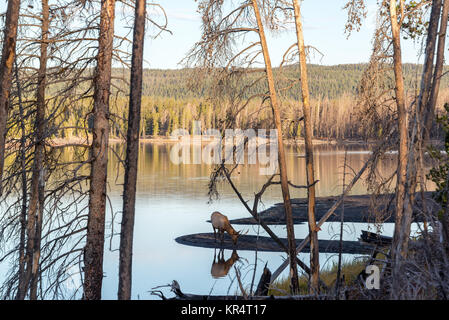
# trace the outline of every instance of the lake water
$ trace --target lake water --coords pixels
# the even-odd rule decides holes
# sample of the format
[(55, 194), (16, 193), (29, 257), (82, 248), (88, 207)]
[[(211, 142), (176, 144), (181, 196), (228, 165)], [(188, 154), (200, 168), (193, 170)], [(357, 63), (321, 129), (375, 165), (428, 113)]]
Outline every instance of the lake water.
[[(234, 268), (231, 268), (227, 276), (217, 279), (212, 276), (211, 269), (214, 257), (214, 249), (191, 247), (176, 243), (175, 238), (187, 234), (212, 232), (211, 226), (207, 221), (213, 211), (220, 211), (231, 219), (250, 216), (229, 186), (224, 183), (219, 187), (220, 199), (210, 203), (207, 195), (209, 178), (212, 166), (204, 164), (185, 164), (177, 165), (171, 162), (169, 155), (173, 144), (141, 143), (139, 156), (133, 265), (133, 299), (159, 299), (148, 292), (155, 287), (169, 284), (176, 279), (184, 292), (199, 294), (232, 294), (238, 291)], [(371, 155), (364, 146), (354, 146), (316, 145), (315, 150), (316, 184), (317, 196), (341, 195), (344, 158), (347, 150), (347, 165), (357, 172)], [(271, 253), (259, 252), (256, 259), (255, 252), (247, 251), (239, 251), (240, 260), (234, 264), (241, 270), (243, 284), (248, 288), (250, 284), (256, 264), (255, 283), (256, 286), (265, 263), (273, 273), (287, 256), (280, 252)], [(107, 239), (105, 246), (103, 297), (109, 299), (117, 299), (118, 271), (118, 249), (119, 239), (117, 235), (111, 239)], [(107, 235), (120, 230), (119, 218), (122, 207), (122, 192), (123, 170), (110, 152), (108, 193), (114, 213), (118, 213), (113, 230), (109, 222), (107, 226)], [(233, 180), (251, 207), (254, 195), (266, 181), (267, 177), (259, 174), (259, 167), (255, 165), (239, 166)], [(286, 150), (289, 179), (295, 184), (302, 185), (306, 184), (304, 151), (302, 147), (288, 146)], [(280, 185), (270, 187), (264, 194), (260, 210), (267, 208), (282, 200)], [(362, 231), (375, 226), (359, 223), (345, 223), (344, 240), (356, 240)], [(397, 155), (393, 153), (386, 156), (381, 162), (378, 168), (379, 173), (386, 177), (392, 174), (397, 160)], [(325, 223), (319, 235), (319, 239), (338, 239), (340, 227), (338, 223)], [(321, 268), (330, 267), (336, 260), (337, 254), (323, 254), (319, 255)], [(308, 233), (308, 224), (295, 225), (295, 234), (297, 239), (303, 239)], [(251, 234), (267, 235), (262, 229), (258, 231), (257, 226), (236, 226), (236, 230), (244, 230)], [(368, 188), (362, 179), (353, 188), (351, 194), (365, 194)], [(306, 191), (302, 189), (291, 189), (291, 198), (306, 197)], [(286, 231), (284, 226), (271, 226), (279, 237), (286, 237)], [(392, 235), (393, 224), (385, 224), (382, 231), (386, 235)], [(300, 253), (299, 258), (309, 265), (309, 253)], [(225, 250), (224, 258), (229, 259), (233, 251)], [(352, 260), (356, 255), (343, 255), (344, 260)], [(0, 264), (0, 275), (7, 270), (7, 266)], [(122, 145), (114, 145), (118, 152), (124, 151)], [(347, 182), (351, 179), (352, 171), (348, 170)], [(172, 296), (168, 289), (161, 289), (168, 296)], [(79, 279), (73, 277), (74, 284), (78, 285)], [(108, 221), (111, 217), (111, 211), (108, 207)], [(281, 277), (287, 277), (286, 270)]]
[[(211, 274), (211, 268), (214, 257), (214, 249), (191, 247), (178, 244), (174, 239), (179, 236), (193, 233), (212, 232), (211, 224), (205, 222), (216, 209), (231, 218), (249, 217), (249, 215), (230, 187), (224, 184), (220, 187), (220, 199), (209, 204), (207, 194), (211, 165), (176, 165), (171, 162), (169, 156), (171, 144), (158, 144), (142, 143), (140, 152), (136, 210), (133, 270), (133, 299), (154, 299), (148, 292), (153, 287), (169, 284), (173, 280), (177, 280), (184, 292), (200, 294), (219, 294), (234, 293), (238, 291), (234, 267), (230, 270), (228, 276), (216, 280)], [(365, 148), (356, 146), (344, 147), (329, 145), (320, 145), (315, 147), (316, 178), (319, 182), (316, 187), (318, 197), (341, 194), (345, 150), (347, 150), (347, 163), (353, 170), (358, 171), (370, 154)], [(248, 201), (252, 204), (254, 195), (261, 187), (268, 177), (260, 175), (257, 165), (241, 166), (234, 178), (237, 186)], [(305, 163), (303, 147), (290, 146), (286, 148), (289, 178), (294, 184), (305, 185)], [(106, 276), (103, 289), (103, 297), (109, 299), (116, 299), (118, 270), (118, 252), (106, 251), (104, 266)], [(250, 286), (255, 263), (255, 252), (239, 251), (238, 255), (242, 258), (235, 265), (241, 269), (244, 285)], [(261, 253), (257, 254), (256, 286), (265, 262), (273, 272), (287, 256), (281, 253)], [(115, 165), (111, 160), (111, 174), (109, 195), (115, 208), (121, 209), (122, 186), (116, 184), (115, 178), (116, 174)], [(268, 208), (282, 199), (279, 186), (273, 186), (264, 194), (261, 209)], [(365, 224), (347, 223), (345, 227), (344, 240), (357, 240), (361, 230), (370, 227)], [(319, 234), (319, 239), (331, 239), (339, 236), (339, 224), (326, 223)], [(380, 173), (385, 176), (391, 175), (396, 161), (396, 154), (391, 154), (382, 161), (379, 167)], [(321, 267), (331, 266), (336, 260), (336, 254), (320, 254)], [(304, 238), (308, 232), (307, 224), (294, 226), (296, 238)], [(351, 194), (366, 194), (367, 188), (361, 179), (353, 189)], [(305, 190), (291, 189), (291, 197), (306, 197)], [(237, 230), (248, 230), (250, 234), (257, 234), (257, 227), (249, 226), (237, 226)], [(281, 238), (286, 236), (285, 226), (272, 227)], [(390, 224), (384, 227), (384, 234), (391, 235), (394, 227)], [(302, 252), (299, 257), (308, 264), (310, 255)], [(225, 249), (224, 258), (228, 259), (232, 252)], [(115, 238), (113, 247), (118, 249), (118, 237)], [(353, 259), (354, 255), (344, 255), (345, 260)], [(120, 172), (118, 182), (123, 178)], [(162, 291), (171, 296), (168, 290)], [(266, 235), (261, 229), (260, 235)], [(115, 230), (119, 230), (118, 223)]]

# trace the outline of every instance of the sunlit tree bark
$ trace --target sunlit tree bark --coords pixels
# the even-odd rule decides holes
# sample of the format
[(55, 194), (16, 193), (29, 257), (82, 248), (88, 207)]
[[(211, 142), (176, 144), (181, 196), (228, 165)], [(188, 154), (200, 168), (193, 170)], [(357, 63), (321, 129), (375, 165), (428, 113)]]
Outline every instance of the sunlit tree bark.
[(298, 51), (299, 51), (299, 59), (301, 86), (301, 90), (303, 105), (305, 141), (306, 171), (308, 191), (308, 219), (310, 239), (310, 267), (311, 271), (310, 278), (310, 293), (315, 294), (319, 293), (319, 257), (318, 230), (316, 225), (315, 210), (315, 185), (313, 153), (313, 144), (312, 139), (313, 133), (310, 102), (306, 60), (306, 54), (305, 49), (300, 7), (298, 0), (293, 0), (293, 5), (294, 9)]
[(7, 122), (9, 107), (9, 101), (12, 79), (12, 73), (15, 57), (16, 42), (20, 7), (20, 0), (9, 0), (6, 14), (2, 53), (0, 64), (0, 196), (2, 193), (2, 186), (3, 170), (5, 153), (7, 126)]
[(46, 121), (45, 115), (46, 101), (45, 96), (46, 86), (47, 53), (48, 43), (49, 21), (49, 7), (48, 0), (42, 0), (41, 35), (38, 80), (36, 94), (36, 116), (34, 128), (35, 140), (35, 144), (33, 165), (31, 183), (30, 198), (27, 217), (27, 239), (25, 260), (26, 266), (24, 282), (19, 285), (18, 295), (18, 299), (24, 299), (29, 287), (30, 291), (30, 299), (35, 300), (37, 296), (38, 273), (40, 256), (40, 250), (44, 204), (44, 153), (45, 143), (44, 145)]
[(89, 199), (89, 212), (87, 228), (87, 238), (84, 253), (84, 299), (89, 300), (97, 300), (101, 299), (101, 295), (103, 275), (103, 264), (105, 221), (108, 148), (109, 130), (110, 132), (109, 119), (109, 102), (111, 82), (111, 70), (113, 47), (115, 8), (115, 0), (101, 0), (100, 27), (96, 73), (94, 81), (94, 107), (93, 114), (94, 122), (92, 131), (93, 137), (91, 149), (91, 169)]
[(257, 0), (252, 0), (252, 4), (257, 23), (260, 41), (264, 58), (270, 97), (278, 138), (278, 157), (282, 192), (285, 211), (289, 253), (290, 271), (289, 275), (291, 280), (290, 287), (292, 293), (297, 293), (299, 288), (298, 279), (296, 260), (296, 249), (293, 220), (292, 215), (292, 209), (288, 182), (286, 161), (283, 140), (282, 128), (279, 104), (275, 87), (271, 61), (270, 58), (267, 42)]
[[(397, 0), (390, 0), (389, 10), (393, 45), (393, 55), (394, 65), (393, 65), (395, 80), (395, 96), (398, 118), (399, 144), (398, 166), (397, 173), (396, 208), (396, 218), (392, 248), (393, 268), (393, 279), (398, 278), (394, 276), (400, 272), (400, 265), (402, 260), (406, 257), (410, 232), (411, 212), (407, 182), (408, 146), (408, 139), (407, 112), (405, 102), (404, 80), (402, 66), (402, 58), (400, 32), (400, 23), (397, 12)], [(401, 16), (403, 17), (404, 0), (400, 0)]]
[(135, 10), (134, 34), (133, 39), (133, 51), (131, 71), (131, 83), (127, 138), (127, 145), (125, 169), (125, 175), (123, 199), (123, 208), (121, 228), (120, 243), (119, 280), (118, 299), (123, 300), (127, 300), (131, 299), (132, 278), (132, 262), (133, 240), (136, 192), (136, 186), (138, 166), (139, 138), (141, 115), (142, 78), (143, 76), (143, 52), (145, 28), (146, 0), (137, 0)]

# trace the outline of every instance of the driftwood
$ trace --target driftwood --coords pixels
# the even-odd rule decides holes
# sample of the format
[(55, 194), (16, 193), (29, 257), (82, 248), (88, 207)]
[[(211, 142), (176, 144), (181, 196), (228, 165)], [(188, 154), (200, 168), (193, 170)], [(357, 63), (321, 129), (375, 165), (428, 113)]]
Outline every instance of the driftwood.
[[(344, 222), (356, 223), (360, 222), (365, 223), (375, 221), (375, 215), (370, 210), (370, 195), (353, 195), (345, 197)], [(285, 217), (283, 203), (278, 203), (270, 208), (259, 213), (259, 218), (268, 225), (281, 225), (285, 224)], [(301, 224), (307, 222), (307, 198), (299, 198), (297, 199), (292, 199), (293, 219), (295, 224)], [(384, 218), (382, 222), (390, 223), (394, 223), (395, 219), (394, 206), (389, 206), (390, 201), (394, 196), (390, 194), (380, 196), (377, 210), (383, 213)], [(316, 198), (316, 218), (321, 219), (328, 212), (338, 199), (338, 196), (332, 196), (328, 197), (322, 197)], [(258, 223), (253, 217), (230, 220), (231, 224), (236, 225), (253, 225)], [(327, 220), (327, 222), (340, 222), (341, 208), (341, 204)], [(426, 200), (431, 200), (432, 196), (432, 192), (426, 192), (425, 195)], [(419, 222), (422, 221), (422, 215), (415, 214), (415, 221)], [(418, 197), (415, 212), (419, 212), (418, 208), (422, 207)], [(431, 204), (435, 201), (426, 201), (426, 204)]]
[[(151, 291), (151, 294), (159, 296), (163, 300), (187, 300), (198, 301), (221, 300), (227, 301), (246, 300), (260, 301), (267, 300), (334, 300), (334, 297), (330, 295), (311, 295), (279, 296), (249, 296), (245, 297), (240, 295), (201, 295), (185, 293), (180, 289), (179, 283), (174, 279), (171, 285), (160, 286), (155, 288)], [(169, 298), (165, 297), (161, 291), (156, 289), (162, 288), (163, 287), (170, 287), (172, 292), (175, 294), (175, 297)]]
[[(223, 242), (215, 238), (213, 233), (201, 233), (182, 236), (175, 239), (176, 242), (185, 245), (208, 248), (216, 248), (234, 250), (246, 250), (264, 252), (283, 252), (284, 250), (273, 240), (269, 237), (254, 236), (248, 235), (242, 235), (239, 239), (237, 245), (234, 246), (230, 237), (226, 234)], [(373, 246), (368, 244), (364, 244), (357, 241), (343, 241), (343, 253), (352, 254), (369, 254), (373, 251)], [(327, 253), (339, 253), (339, 240), (319, 240), (319, 244), (320, 252)], [(302, 250), (302, 252), (310, 252), (309, 243)], [(280, 239), (283, 243), (287, 244), (287, 239)], [(302, 239), (295, 239), (298, 244), (303, 241)]]

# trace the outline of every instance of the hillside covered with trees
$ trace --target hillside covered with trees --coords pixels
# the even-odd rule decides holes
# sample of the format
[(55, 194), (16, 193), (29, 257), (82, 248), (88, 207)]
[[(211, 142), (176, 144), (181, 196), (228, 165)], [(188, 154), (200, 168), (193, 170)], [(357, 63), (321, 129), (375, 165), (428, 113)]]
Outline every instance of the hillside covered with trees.
[[(212, 105), (207, 92), (210, 82), (207, 77), (198, 82), (193, 76), (192, 69), (166, 70), (144, 69), (143, 78), (143, 95), (142, 102), (141, 137), (156, 136), (168, 136), (174, 129), (183, 128), (191, 131), (193, 121), (201, 121), (203, 129), (219, 127), (217, 121), (225, 115), (227, 111), (228, 105)], [(364, 64), (348, 64), (331, 66), (309, 65), (308, 69), (310, 90), (312, 105), (312, 120), (314, 124), (314, 137), (328, 139), (358, 139), (364, 137), (376, 138), (376, 130), (372, 129), (361, 128), (358, 119), (357, 96), (362, 76), (368, 65)], [(290, 121), (301, 117), (298, 97), (300, 84), (298, 83), (282, 93), (282, 107), (284, 118)], [(404, 64), (405, 85), (411, 97), (419, 91), (419, 76), (423, 65)], [(116, 97), (112, 98), (112, 109), (115, 113), (125, 115), (127, 103), (126, 95), (129, 89), (124, 81), (115, 80), (116, 88), (120, 88)], [(259, 101), (254, 101), (240, 117), (239, 122), (241, 128), (256, 127), (271, 117), (271, 112), (263, 112), (259, 114), (258, 124), (248, 117), (259, 105)], [(292, 79), (299, 78), (299, 72), (298, 65), (274, 69), (278, 87), (288, 87), (286, 79)], [(267, 90), (263, 82), (245, 91), (246, 97)], [(126, 132), (125, 122), (122, 122), (111, 128), (111, 136), (119, 136), (119, 131)], [(285, 128), (285, 137), (295, 137), (301, 128), (290, 126)], [(117, 78), (125, 78), (129, 75), (125, 70), (114, 69)], [(441, 82), (441, 88), (449, 88), (449, 76), (444, 76)], [(78, 112), (73, 114), (69, 121), (72, 125), (80, 121), (77, 117)], [(69, 129), (64, 133), (64, 137), (78, 134)], [(253, 77), (249, 74), (246, 80), (242, 81), (241, 86), (251, 81)], [(441, 102), (449, 93), (443, 89)], [(443, 101), (438, 104), (438, 110), (443, 110)], [(236, 87), (236, 92), (242, 88)]]

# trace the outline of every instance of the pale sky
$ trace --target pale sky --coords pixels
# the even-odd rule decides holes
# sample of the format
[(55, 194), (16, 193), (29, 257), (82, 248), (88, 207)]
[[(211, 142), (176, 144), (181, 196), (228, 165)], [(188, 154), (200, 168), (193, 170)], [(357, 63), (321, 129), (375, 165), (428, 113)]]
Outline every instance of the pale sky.
[[(375, 23), (375, 12), (377, 0), (367, 0), (368, 10), (368, 16), (360, 32), (354, 32), (348, 40), (344, 31), (346, 19), (346, 11), (341, 9), (348, 0), (303, 0), (302, 5), (302, 10), (304, 29), (305, 43), (318, 49), (324, 56), (317, 56), (310, 62), (327, 65), (368, 62), (371, 51), (371, 44)], [(145, 44), (144, 57), (146, 61), (145, 68), (171, 69), (182, 67), (178, 64), (190, 49), (200, 37), (201, 20), (199, 15), (196, 11), (197, 2), (193, 0), (162, 0), (156, 1), (148, 0), (149, 3), (154, 2), (158, 3), (164, 7), (168, 17), (168, 28), (173, 34), (164, 33), (154, 40), (151, 36), (155, 30), (148, 30)], [(293, 28), (292, 30), (276, 36), (269, 35), (268, 39), (273, 66), (278, 66), (285, 51), (291, 44), (296, 42)], [(403, 41), (403, 62), (418, 63), (417, 53), (420, 47), (419, 43), (415, 44), (411, 41)], [(118, 10), (116, 21), (116, 31), (123, 30), (123, 12)], [(133, 14), (132, 10), (126, 10), (126, 19), (132, 23)], [(6, 0), (0, 0), (0, 11), (4, 12), (6, 7)], [(149, 6), (149, 14), (157, 15)], [(238, 4), (238, 0), (232, 0)]]
[[(367, 19), (359, 33), (353, 33), (347, 41), (344, 29), (347, 16), (346, 11), (341, 9), (347, 0), (303, 0), (302, 10), (304, 29), (304, 34), (306, 45), (314, 46), (323, 53), (324, 57), (317, 56), (312, 62), (327, 65), (368, 62), (371, 51), (371, 43), (375, 25), (376, 0), (367, 0), (368, 8), (368, 14)], [(165, 34), (156, 39), (146, 38), (145, 57), (151, 64), (145, 67), (158, 68), (179, 68), (178, 64), (192, 46), (200, 38), (200, 18), (196, 11), (196, 2), (192, 0), (160, 0), (159, 3), (165, 8), (169, 22), (169, 28), (174, 35)], [(289, 31), (284, 34), (268, 38), (273, 65), (279, 64), (283, 54), (290, 45), (296, 42), (294, 32)], [(421, 45), (409, 41), (403, 41), (403, 62), (418, 63), (417, 53)]]

